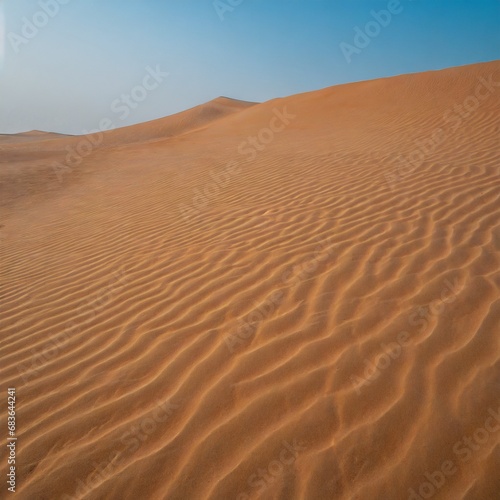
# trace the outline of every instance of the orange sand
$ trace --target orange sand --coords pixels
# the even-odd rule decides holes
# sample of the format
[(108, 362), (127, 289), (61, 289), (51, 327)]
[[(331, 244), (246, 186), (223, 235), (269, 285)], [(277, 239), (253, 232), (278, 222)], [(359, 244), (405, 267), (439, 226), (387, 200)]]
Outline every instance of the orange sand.
[[(22, 499), (305, 499), (404, 499), (433, 491), (436, 499), (494, 500), (500, 498), (500, 429), (493, 416), (500, 412), (500, 87), (500, 62), (490, 63), (340, 86), (254, 105), (223, 98), (168, 118), (104, 133), (90, 153), (71, 166), (64, 165), (68, 148), (82, 148), (83, 137), (36, 133), (0, 137), (2, 318), (0, 348), (2, 385), (5, 395), (0, 421), (6, 430), (6, 387), (17, 387), (17, 498)], [(0, 468), (5, 479), (7, 464), (5, 453)]]

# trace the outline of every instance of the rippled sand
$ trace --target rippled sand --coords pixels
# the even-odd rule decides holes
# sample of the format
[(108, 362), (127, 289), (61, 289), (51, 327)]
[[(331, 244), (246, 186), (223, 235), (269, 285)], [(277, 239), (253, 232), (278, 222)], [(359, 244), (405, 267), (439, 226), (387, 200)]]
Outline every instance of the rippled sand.
[[(340, 86), (254, 105), (223, 98), (171, 117), (86, 138), (36, 133), (0, 137), (2, 309), (0, 350), (2, 387), (17, 387), (17, 499), (308, 499), (389, 499), (423, 498), (499, 500), (500, 496), (500, 62), (490, 63)], [(5, 459), (0, 464), (2, 476), (7, 471)], [(0, 421), (7, 422), (5, 403)]]

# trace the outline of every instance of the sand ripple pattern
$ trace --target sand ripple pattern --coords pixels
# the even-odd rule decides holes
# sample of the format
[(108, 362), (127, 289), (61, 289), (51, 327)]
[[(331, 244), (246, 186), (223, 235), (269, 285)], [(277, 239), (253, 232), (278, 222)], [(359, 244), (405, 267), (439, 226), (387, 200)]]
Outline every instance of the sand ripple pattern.
[[(25, 499), (292, 499), (406, 499), (449, 460), (456, 468), (435, 491), (433, 499), (500, 499), (500, 431), (478, 432), (500, 409), (500, 89), (497, 85), (459, 125), (454, 109), (474, 94), (482, 78), (500, 82), (500, 63), (492, 63), (337, 87), (243, 108), (207, 124), (205, 114), (202, 127), (160, 139), (141, 124), (144, 142), (99, 148), (59, 183), (44, 166), (52, 153), (40, 145), (22, 154), (25, 138), (8, 148), (2, 141), (3, 190), (15, 192), (2, 210), (0, 234), (2, 251), (1, 386), (18, 388), (18, 498)], [(239, 144), (269, 125), (271, 118), (285, 109), (294, 118), (252, 157), (238, 153)], [(444, 139), (423, 153), (414, 152), (440, 128)], [(220, 178), (229, 161), (238, 162), (239, 172)], [(206, 190), (203, 207), (192, 199)], [(402, 168), (401, 157), (416, 160)], [(382, 346), (393, 346), (392, 358)], [(0, 421), (7, 421), (3, 404)]]

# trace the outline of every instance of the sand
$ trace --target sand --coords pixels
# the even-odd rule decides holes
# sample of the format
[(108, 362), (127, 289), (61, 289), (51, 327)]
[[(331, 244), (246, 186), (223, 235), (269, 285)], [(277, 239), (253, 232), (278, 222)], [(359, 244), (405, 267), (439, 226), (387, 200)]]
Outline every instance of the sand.
[[(16, 387), (16, 494), (19, 499), (327, 499), (447, 499), (487, 500), (500, 499), (500, 98), (500, 61), (339, 86), (258, 104), (219, 99), (171, 117), (86, 138), (35, 132), (0, 139), (2, 308), (0, 350), (3, 394), (0, 422), (6, 422), (7, 387)], [(0, 464), (1, 475), (7, 474), (6, 454)], [(4, 483), (0, 497), (9, 494)]]

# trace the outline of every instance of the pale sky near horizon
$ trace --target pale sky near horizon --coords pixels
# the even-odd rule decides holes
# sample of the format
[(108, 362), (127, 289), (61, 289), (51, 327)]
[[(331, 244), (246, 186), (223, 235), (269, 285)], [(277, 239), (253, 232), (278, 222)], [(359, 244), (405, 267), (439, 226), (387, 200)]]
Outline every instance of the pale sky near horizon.
[[(500, 0), (214, 0), (0, 0), (0, 133), (13, 133), (36, 129), (63, 133), (80, 134), (97, 127), (103, 118), (108, 118), (118, 127), (162, 117), (208, 101), (220, 95), (257, 102), (343, 83), (500, 59)], [(389, 17), (374, 18), (373, 12), (392, 10)], [(370, 36), (359, 35), (355, 43), (356, 27)], [(348, 44), (356, 50), (349, 53)]]

